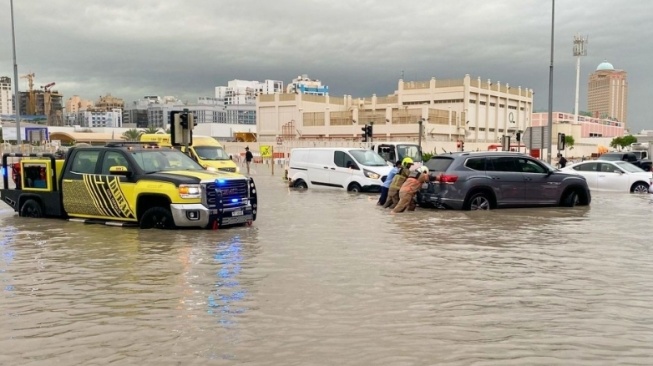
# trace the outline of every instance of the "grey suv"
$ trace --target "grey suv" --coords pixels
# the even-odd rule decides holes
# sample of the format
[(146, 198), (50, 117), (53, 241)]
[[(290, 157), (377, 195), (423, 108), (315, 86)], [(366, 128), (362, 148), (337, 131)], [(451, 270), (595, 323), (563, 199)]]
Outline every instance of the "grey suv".
[(572, 207), (576, 205), (589, 205), (591, 200), (590, 191), (584, 177), (563, 172), (525, 154), (509, 152), (458, 152), (434, 156), (424, 164), (429, 168), (432, 181), (418, 193), (417, 199), (420, 206), (470, 210), (486, 210), (503, 207), (554, 206), (558, 205)]

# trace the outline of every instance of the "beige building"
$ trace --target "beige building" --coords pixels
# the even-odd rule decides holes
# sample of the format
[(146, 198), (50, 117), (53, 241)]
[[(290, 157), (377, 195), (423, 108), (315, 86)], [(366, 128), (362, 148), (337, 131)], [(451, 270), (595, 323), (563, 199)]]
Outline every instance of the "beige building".
[(93, 102), (91, 101), (80, 98), (78, 95), (74, 95), (66, 101), (65, 109), (66, 113), (71, 114), (78, 113), (79, 111), (88, 109), (93, 106)]
[(96, 111), (105, 111), (109, 112), (115, 109), (119, 109), (124, 110), (124, 100), (120, 98), (115, 97), (110, 94), (104, 96), (100, 96), (98, 100), (95, 104), (93, 109)]
[(13, 99), (12, 89), (11, 82), (11, 78), (4, 76), (0, 78), (0, 115), (7, 115), (14, 114)]
[(400, 79), (395, 94), (381, 97), (375, 95), (365, 98), (354, 98), (349, 95), (341, 97), (300, 94), (279, 94), (259, 95), (257, 102), (257, 128), (259, 141), (273, 141), (280, 137), (284, 139), (331, 139), (356, 141), (361, 139), (362, 129), (366, 124), (373, 123), (374, 138), (386, 140), (417, 140), (419, 136), (418, 121), (423, 121), (422, 137), (434, 141), (496, 142), (504, 135), (512, 135), (530, 126), (530, 115), (532, 110), (533, 90), (484, 80), (466, 75), (463, 79), (418, 81), (407, 82)]
[(628, 94), (627, 73), (622, 70), (616, 70), (610, 62), (604, 61), (597, 68), (595, 72), (590, 75), (588, 83), (588, 110), (594, 118), (605, 119), (615, 119), (620, 122), (627, 123), (627, 100)]

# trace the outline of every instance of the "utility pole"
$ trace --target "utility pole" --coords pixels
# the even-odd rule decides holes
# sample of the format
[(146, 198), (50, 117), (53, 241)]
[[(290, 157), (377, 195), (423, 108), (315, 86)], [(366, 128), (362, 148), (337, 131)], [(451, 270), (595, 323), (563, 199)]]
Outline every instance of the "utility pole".
[(551, 164), (552, 132), (553, 102), (553, 80), (554, 58), (554, 35), (555, 13), (555, 0), (552, 0), (552, 14), (551, 37), (550, 65), (549, 80), (549, 90), (548, 113), (548, 120), (547, 124), (548, 128), (548, 134), (544, 133), (542, 135), (546, 135), (547, 158), (547, 163)]
[(17, 145), (22, 145), (22, 137), (20, 127), (20, 99), (18, 77), (18, 71), (16, 53), (15, 29), (14, 20), (14, 13), (13, 0), (10, 0), (11, 23), (12, 25), (12, 38), (14, 73), (14, 86), (15, 84), (14, 97), (15, 121), (17, 133)]
[(420, 152), (421, 154), (422, 149), (421, 145), (422, 137), (422, 131), (423, 125), (422, 127), (423, 121), (423, 119), (420, 119), (418, 122), (419, 129), (418, 138), (418, 144)]
[(587, 55), (587, 50), (585, 45), (588, 41), (587, 37), (584, 38), (579, 35), (574, 36), (573, 49), (573, 56), (577, 57), (576, 68), (576, 81), (575, 98), (574, 119), (574, 123), (578, 122), (579, 104), (579, 91), (580, 71), (580, 67), (581, 57)]

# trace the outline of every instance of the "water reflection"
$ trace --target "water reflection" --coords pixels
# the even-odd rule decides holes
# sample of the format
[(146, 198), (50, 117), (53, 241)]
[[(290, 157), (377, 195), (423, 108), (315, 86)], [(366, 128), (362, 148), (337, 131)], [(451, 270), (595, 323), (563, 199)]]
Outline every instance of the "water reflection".
[(7, 278), (5, 274), (9, 265), (14, 261), (15, 251), (11, 244), (12, 244), (16, 235), (17, 231), (15, 227), (11, 226), (4, 226), (0, 232), (2, 236), (0, 240), (0, 254), (2, 257), (2, 267), (0, 267), (0, 279), (3, 283), (3, 287), (5, 292), (10, 292), (14, 290), (14, 286), (11, 278)]
[(219, 265), (216, 275), (218, 279), (215, 285), (215, 289), (208, 295), (208, 313), (217, 316), (219, 324), (226, 328), (232, 328), (236, 323), (235, 319), (236, 315), (244, 313), (246, 308), (238, 305), (238, 302), (243, 301), (247, 294), (247, 290), (241, 286), (238, 277), (241, 272), (241, 266), (243, 259), (241, 236), (236, 236), (229, 240), (218, 243), (214, 257), (214, 262)]

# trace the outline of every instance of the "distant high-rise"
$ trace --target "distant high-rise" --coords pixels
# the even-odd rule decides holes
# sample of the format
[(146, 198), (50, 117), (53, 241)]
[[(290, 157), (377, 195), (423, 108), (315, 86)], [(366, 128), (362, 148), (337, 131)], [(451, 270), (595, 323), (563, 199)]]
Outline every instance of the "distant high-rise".
[(595, 72), (590, 75), (588, 83), (588, 110), (594, 118), (609, 119), (615, 119), (626, 124), (627, 122), (627, 98), (628, 94), (627, 73), (623, 70), (616, 70), (611, 63), (604, 61), (597, 68)]
[(4, 114), (8, 115), (14, 113), (13, 100), (11, 81), (11, 78), (2, 76), (4, 77), (0, 77), (0, 114)]

